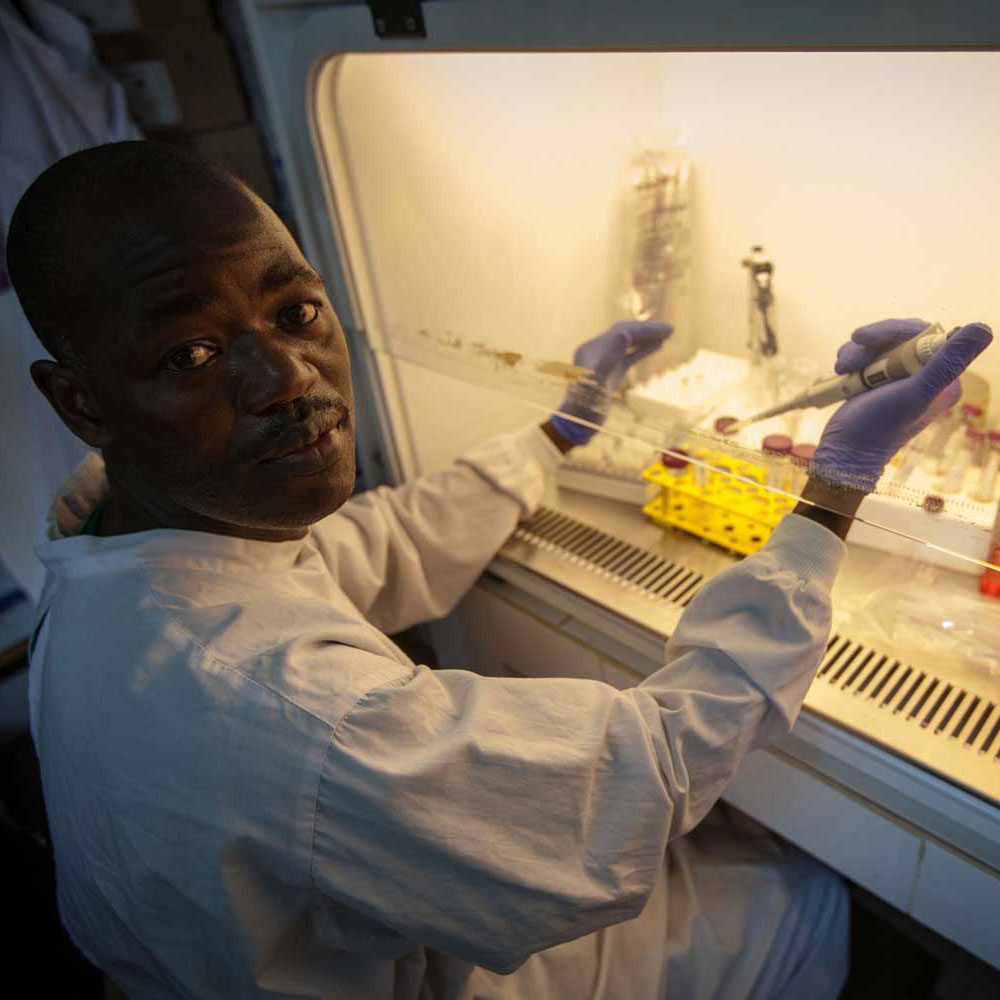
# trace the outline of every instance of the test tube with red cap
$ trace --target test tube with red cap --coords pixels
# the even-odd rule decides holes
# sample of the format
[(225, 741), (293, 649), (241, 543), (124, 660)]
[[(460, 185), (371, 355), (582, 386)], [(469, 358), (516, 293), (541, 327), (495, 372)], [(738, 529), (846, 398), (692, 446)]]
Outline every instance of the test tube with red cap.
[(814, 456), (817, 449), (816, 445), (808, 443), (800, 443), (793, 446), (790, 453), (791, 459), (795, 466), (808, 470), (810, 464)]
[(975, 473), (974, 477), (976, 485), (973, 490), (977, 487), (984, 471), (990, 450), (987, 433), (982, 427), (970, 427), (967, 432), (973, 438), (971, 467)]
[(969, 425), (978, 427), (982, 424), (984, 413), (984, 408), (981, 404), (970, 402), (962, 404), (961, 409), (962, 417), (964, 422)]
[(963, 403), (958, 410), (959, 420), (951, 422), (951, 433), (940, 449), (936, 454), (936, 463), (933, 471), (938, 475), (946, 475), (952, 470), (956, 452), (960, 452), (965, 442), (965, 430), (971, 426), (980, 426), (983, 414), (983, 407), (976, 403)]
[(930, 437), (924, 449), (925, 454), (929, 460), (925, 468), (929, 473), (938, 474), (943, 471), (942, 463), (954, 434), (961, 429), (959, 413), (956, 408), (952, 407), (933, 421), (928, 430)]
[[(994, 566), (1000, 566), (1000, 503), (998, 505), (990, 536), (990, 542), (986, 560)], [(983, 594), (1000, 598), (1000, 571), (987, 566), (980, 577), (980, 589)]]
[(794, 472), (793, 486), (796, 491), (800, 490), (804, 484), (807, 477), (810, 465), (817, 449), (816, 445), (809, 443), (799, 443), (792, 446), (790, 457)]
[(934, 435), (930, 427), (919, 434), (904, 450), (892, 480), (893, 485), (901, 486), (905, 484), (912, 474), (920, 465), (925, 455), (924, 447), (931, 443)]
[(767, 464), (766, 474), (768, 486), (777, 489), (786, 490), (790, 489), (791, 483), (790, 471), (787, 465), (787, 461), (791, 454), (793, 443), (791, 438), (783, 434), (769, 434), (763, 438), (761, 447), (763, 452), (770, 460)]
[(962, 492), (966, 476), (970, 468), (975, 463), (985, 439), (985, 434), (980, 428), (973, 426), (966, 426), (958, 453), (951, 456), (951, 462), (947, 469), (943, 486), (943, 492), (953, 494)]
[(673, 478), (679, 478), (687, 472), (691, 464), (687, 456), (687, 450), (683, 448), (678, 447), (672, 449), (668, 452), (663, 452), (661, 456), (661, 463), (666, 474)]
[(661, 453), (661, 463), (666, 473), (673, 478), (679, 478), (691, 471), (694, 477), (694, 484), (699, 489), (705, 489), (708, 479), (708, 472), (702, 463), (697, 462), (691, 463), (688, 449), (683, 447), (674, 447), (668, 452)]
[(982, 472), (976, 487), (975, 499), (982, 502), (989, 502), (993, 499), (994, 485), (1000, 464), (1000, 429), (991, 429), (987, 435), (987, 442), (988, 450), (982, 468)]

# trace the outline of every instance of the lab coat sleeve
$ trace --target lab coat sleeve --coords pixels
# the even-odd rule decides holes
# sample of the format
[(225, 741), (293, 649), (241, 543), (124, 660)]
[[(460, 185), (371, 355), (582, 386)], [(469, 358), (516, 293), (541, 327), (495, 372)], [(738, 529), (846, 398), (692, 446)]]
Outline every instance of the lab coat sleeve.
[(638, 687), (624, 692), (590, 680), (499, 678), (419, 667), (365, 694), (337, 725), (321, 777), (314, 832), (313, 878), (323, 893), (397, 935), (498, 972), (510, 972), (534, 952), (638, 915), (650, 895), (669, 840), (694, 827), (720, 795), (747, 751), (788, 732), (821, 657), (830, 627), (830, 587), (844, 548), (841, 540), (811, 521), (792, 515), (777, 529), (765, 549), (712, 580), (686, 611), (667, 647), (666, 665)]
[(538, 425), (517, 432), (498, 436), (482, 444), (445, 469), (395, 488), (381, 487), (351, 498), (338, 512), (315, 526), (312, 534), (340, 587), (371, 623), (390, 635), (415, 623), (444, 617), (473, 583), (522, 518), (529, 516), (542, 498), (547, 483), (562, 457)]

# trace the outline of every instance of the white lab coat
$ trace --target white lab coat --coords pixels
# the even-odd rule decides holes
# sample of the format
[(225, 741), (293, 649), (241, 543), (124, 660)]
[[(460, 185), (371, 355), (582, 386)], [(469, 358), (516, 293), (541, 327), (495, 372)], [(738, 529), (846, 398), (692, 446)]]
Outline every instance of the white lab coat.
[[(845, 909), (837, 881), (813, 862), (731, 816), (715, 817), (691, 838), (676, 841), (704, 818), (747, 751), (788, 731), (819, 660), (830, 624), (829, 589), (844, 548), (834, 534), (803, 518), (789, 517), (762, 552), (710, 582), (687, 610), (667, 649), (666, 667), (629, 692), (588, 680), (495, 678), (416, 666), (383, 634), (448, 612), (539, 498), (558, 453), (537, 427), (490, 441), (444, 472), (354, 498), (300, 541), (269, 543), (171, 529), (104, 538), (74, 536), (107, 488), (101, 461), (91, 455), (54, 506), (56, 539), (38, 549), (48, 571), (31, 667), (32, 717), (55, 853), (61, 916), (75, 942), (133, 998), (306, 996), (355, 1000), (648, 998), (657, 997), (835, 996), (844, 972)], [(723, 828), (740, 825), (738, 843)]]

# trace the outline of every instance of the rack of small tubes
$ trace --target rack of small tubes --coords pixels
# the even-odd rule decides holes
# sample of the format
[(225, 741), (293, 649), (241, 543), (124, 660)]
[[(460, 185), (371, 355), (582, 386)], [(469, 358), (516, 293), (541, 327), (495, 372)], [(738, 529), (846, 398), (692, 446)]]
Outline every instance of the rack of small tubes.
[(679, 529), (742, 555), (749, 555), (761, 549), (781, 519), (794, 508), (795, 500), (791, 493), (799, 489), (805, 478), (808, 460), (791, 457), (791, 441), (775, 441), (760, 464), (739, 460), (723, 452), (701, 447), (682, 446), (663, 453), (659, 462), (644, 471), (643, 478), (659, 487), (659, 492), (642, 508), (647, 517), (663, 527)]
[[(798, 410), (755, 424), (745, 424), (734, 414), (750, 410), (762, 387), (741, 359), (703, 350), (675, 371), (654, 378), (629, 390), (629, 403), (640, 413), (658, 414), (661, 419), (680, 419), (702, 432), (722, 438), (741, 449), (773, 456), (811, 455), (834, 408)], [(894, 459), (878, 486), (878, 492), (922, 506), (930, 514), (960, 507), (964, 516), (989, 524), (1000, 487), (1000, 427), (985, 427), (987, 400), (963, 402), (937, 418)], [(805, 365), (790, 364), (777, 380), (792, 383)]]

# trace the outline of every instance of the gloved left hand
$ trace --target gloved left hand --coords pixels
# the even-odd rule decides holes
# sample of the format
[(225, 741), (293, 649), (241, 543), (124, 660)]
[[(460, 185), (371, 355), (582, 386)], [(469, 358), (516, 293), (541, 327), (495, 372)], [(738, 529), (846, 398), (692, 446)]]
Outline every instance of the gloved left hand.
[[(974, 323), (963, 327), (938, 350), (919, 373), (861, 394), (843, 403), (826, 424), (809, 471), (827, 482), (865, 492), (873, 491), (887, 464), (896, 451), (921, 430), (938, 414), (958, 400), (960, 393), (959, 377), (968, 366), (992, 341), (992, 331), (984, 323)], [(860, 370), (890, 349), (923, 331), (929, 324), (922, 320), (887, 320), (857, 329), (838, 353), (836, 373), (843, 374)]]
[(606, 416), (607, 394), (612, 393), (619, 388), (628, 369), (658, 349), (674, 330), (671, 324), (648, 321), (627, 321), (617, 323), (600, 335), (580, 345), (574, 353), (573, 364), (593, 372), (593, 385), (576, 384), (551, 419), (551, 424), (558, 434), (574, 445), (585, 445), (597, 431), (595, 427), (590, 427), (567, 418), (562, 414), (580, 418), (596, 425), (602, 424)]

